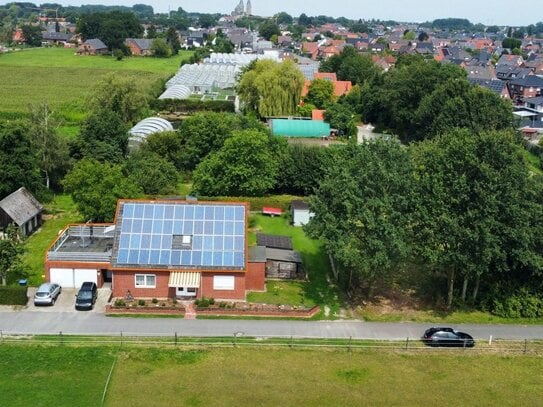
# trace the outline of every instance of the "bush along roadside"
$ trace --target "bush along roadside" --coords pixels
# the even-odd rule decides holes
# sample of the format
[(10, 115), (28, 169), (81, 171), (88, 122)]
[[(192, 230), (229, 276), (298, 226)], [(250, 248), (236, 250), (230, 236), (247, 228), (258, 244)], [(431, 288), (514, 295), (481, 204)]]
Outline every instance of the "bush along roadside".
[(0, 286), (0, 305), (26, 305), (28, 301), (27, 292), (27, 286)]

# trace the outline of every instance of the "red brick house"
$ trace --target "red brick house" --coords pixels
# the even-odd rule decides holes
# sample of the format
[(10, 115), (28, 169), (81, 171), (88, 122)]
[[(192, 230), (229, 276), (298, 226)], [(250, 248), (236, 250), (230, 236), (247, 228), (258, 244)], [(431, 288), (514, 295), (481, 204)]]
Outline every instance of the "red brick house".
[(532, 98), (542, 96), (543, 84), (543, 79), (538, 76), (534, 75), (528, 75), (521, 78), (517, 78), (509, 82), (509, 88), (512, 100), (518, 103), (522, 101), (527, 98)]
[(319, 52), (319, 48), (318, 43), (314, 42), (302, 42), (301, 48), (303, 53), (308, 54), (311, 59), (316, 60)]
[(77, 55), (103, 55), (109, 53), (108, 47), (99, 39), (87, 39), (84, 43), (80, 45), (77, 51)]
[(209, 297), (228, 300), (244, 300), (247, 290), (264, 291), (265, 259), (251, 259), (247, 243), (248, 205), (244, 203), (200, 202), (173, 200), (156, 201), (140, 200), (119, 200), (114, 224), (88, 224), (68, 226), (57, 238), (48, 250), (46, 258), (46, 280), (59, 283), (64, 287), (78, 287), (84, 281), (95, 281), (100, 287), (106, 282), (111, 282), (113, 297), (124, 297), (129, 290), (133, 296), (141, 298), (194, 298)]
[[(334, 87), (334, 96), (339, 97), (350, 92), (352, 85), (351, 81), (338, 81), (337, 78), (336, 73), (318, 72), (314, 74), (314, 79), (318, 79), (331, 81)], [(307, 96), (311, 82), (310, 80), (306, 80), (303, 87), (301, 95), (303, 97)]]
[(152, 55), (152, 45), (153, 41), (152, 39), (136, 38), (126, 38), (125, 43), (130, 50), (132, 55), (139, 56), (148, 56)]

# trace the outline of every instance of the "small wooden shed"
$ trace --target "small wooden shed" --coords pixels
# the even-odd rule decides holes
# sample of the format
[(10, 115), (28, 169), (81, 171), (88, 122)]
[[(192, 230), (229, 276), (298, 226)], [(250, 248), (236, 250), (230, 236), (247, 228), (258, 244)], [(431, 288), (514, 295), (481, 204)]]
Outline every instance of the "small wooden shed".
[(27, 189), (22, 187), (17, 190), (0, 201), (0, 229), (4, 229), (10, 224), (14, 223), (19, 228), (19, 236), (25, 237), (31, 234), (41, 226), (42, 222), (43, 207)]
[(302, 226), (308, 223), (314, 213), (310, 212), (309, 205), (305, 202), (301, 200), (293, 200), (291, 203), (291, 208), (292, 224), (295, 226)]

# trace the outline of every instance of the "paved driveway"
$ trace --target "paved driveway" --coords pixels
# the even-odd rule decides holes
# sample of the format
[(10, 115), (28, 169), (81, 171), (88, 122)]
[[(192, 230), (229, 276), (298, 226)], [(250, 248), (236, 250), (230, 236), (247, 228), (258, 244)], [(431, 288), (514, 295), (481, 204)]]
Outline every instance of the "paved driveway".
[[(53, 306), (34, 306), (33, 299), (36, 287), (28, 287), (28, 294), (29, 300), (27, 305), (28, 306), (20, 310), (43, 313), (80, 312), (75, 310), (75, 297), (79, 289), (69, 288), (63, 288), (61, 293)], [(104, 313), (105, 307), (109, 300), (111, 295), (111, 290), (106, 287), (98, 289), (98, 297), (95, 306), (91, 312), (96, 313)]]

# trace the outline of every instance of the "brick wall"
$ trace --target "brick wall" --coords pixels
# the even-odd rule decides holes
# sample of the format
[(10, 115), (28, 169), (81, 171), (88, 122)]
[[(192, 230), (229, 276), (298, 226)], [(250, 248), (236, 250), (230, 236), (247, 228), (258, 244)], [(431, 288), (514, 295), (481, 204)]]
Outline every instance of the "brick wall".
[(264, 261), (259, 263), (249, 263), (245, 281), (246, 290), (261, 291), (265, 291), (265, 265)]
[[(129, 289), (134, 298), (173, 298), (175, 295), (175, 288), (168, 287), (169, 278), (170, 272), (166, 270), (165, 271), (141, 272), (136, 273), (133, 271), (114, 271), (112, 284), (113, 288), (113, 297), (125, 297)], [(154, 274), (156, 277), (156, 284), (155, 288), (135, 288), (135, 274)]]
[[(222, 273), (202, 273), (201, 286), (200, 290), (198, 290), (198, 297), (200, 298), (203, 296), (221, 300), (245, 300), (245, 292), (246, 288), (245, 283), (245, 272), (238, 273), (234, 272), (230, 273), (220, 272)], [(231, 275), (235, 276), (234, 290), (213, 290), (213, 277), (216, 275), (222, 276)]]

